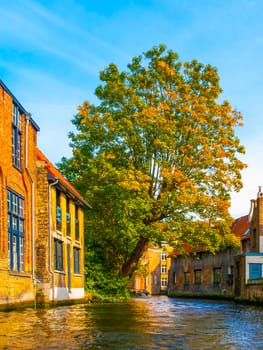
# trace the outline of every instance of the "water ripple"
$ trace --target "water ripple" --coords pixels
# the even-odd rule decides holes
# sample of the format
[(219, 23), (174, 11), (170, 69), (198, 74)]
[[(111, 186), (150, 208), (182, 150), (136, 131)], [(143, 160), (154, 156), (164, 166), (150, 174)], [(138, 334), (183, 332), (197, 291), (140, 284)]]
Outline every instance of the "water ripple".
[(79, 305), (38, 310), (28, 309), (18, 311), (0, 312), (0, 349), (6, 350), (27, 349), (35, 349), (39, 350), (50, 349), (58, 350), (63, 349), (73, 350), (80, 349), (153, 350), (157, 349), (192, 350), (220, 349), (225, 350), (246, 350), (250, 349), (257, 350), (262, 349), (263, 327), (263, 309), (259, 307), (244, 306), (231, 303), (200, 300), (173, 299), (165, 297), (153, 297), (145, 299), (134, 299), (127, 303), (115, 304), (99, 304)]

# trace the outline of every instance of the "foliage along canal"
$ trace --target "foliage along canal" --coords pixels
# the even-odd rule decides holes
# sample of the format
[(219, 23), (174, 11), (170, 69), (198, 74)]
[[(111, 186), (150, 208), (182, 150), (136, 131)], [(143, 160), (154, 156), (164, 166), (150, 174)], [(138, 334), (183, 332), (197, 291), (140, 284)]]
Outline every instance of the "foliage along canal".
[(122, 349), (163, 349), (180, 349), (184, 350), (193, 349), (229, 349), (233, 350), (252, 349), (262, 349), (263, 329), (263, 307), (241, 305), (227, 302), (204, 300), (176, 299), (164, 297), (135, 298), (126, 303), (113, 304), (95, 304), (66, 306), (49, 309), (28, 309), (4, 312), (0, 312), (0, 349)]

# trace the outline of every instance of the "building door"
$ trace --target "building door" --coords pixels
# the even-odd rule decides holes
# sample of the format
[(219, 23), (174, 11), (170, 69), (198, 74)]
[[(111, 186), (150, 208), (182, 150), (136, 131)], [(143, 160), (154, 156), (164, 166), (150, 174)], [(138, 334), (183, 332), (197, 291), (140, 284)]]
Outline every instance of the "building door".
[(67, 245), (67, 274), (68, 284), (67, 282), (68, 287), (68, 291), (70, 294), (71, 290), (71, 257), (70, 250), (71, 246), (69, 242)]

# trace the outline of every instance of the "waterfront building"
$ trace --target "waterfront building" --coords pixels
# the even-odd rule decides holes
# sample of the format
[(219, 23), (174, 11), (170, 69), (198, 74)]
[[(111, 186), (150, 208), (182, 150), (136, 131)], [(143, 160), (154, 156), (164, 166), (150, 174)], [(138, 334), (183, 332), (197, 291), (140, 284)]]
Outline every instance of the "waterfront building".
[(164, 242), (159, 246), (150, 245), (146, 250), (139, 262), (138, 269), (134, 272), (132, 280), (132, 287), (135, 292), (143, 291), (147, 292), (151, 295), (167, 294), (168, 280), (168, 274), (170, 267), (170, 257), (169, 252), (171, 248)]
[(41, 151), (37, 149), (37, 183), (38, 235), (35, 243), (36, 259), (37, 297), (37, 302), (44, 302), (84, 298), (84, 209), (90, 207), (78, 192), (46, 157)]
[(37, 229), (37, 224), (35, 215), (36, 201), (35, 190), (36, 192), (36, 151), (37, 133), (40, 129), (30, 115), (0, 79), (0, 275), (1, 279), (0, 292), (0, 304), (10, 304), (18, 302), (34, 301), (35, 262), (35, 257), (33, 248)]
[[(235, 283), (234, 275), (235, 273), (235, 256), (241, 253), (241, 246), (238, 248), (234, 248), (230, 246), (214, 254), (206, 250), (203, 245), (196, 249), (192, 249), (189, 245), (186, 244), (182, 247), (185, 253), (183, 255), (180, 249), (175, 249), (172, 255), (172, 261), (169, 275), (168, 292), (169, 295), (200, 295), (218, 296), (222, 295), (234, 297)], [(244, 216), (234, 221), (231, 229), (233, 234), (234, 234), (240, 239), (250, 226), (248, 219), (248, 216)]]
[(235, 220), (232, 226), (232, 231), (240, 240), (240, 247), (238, 250), (229, 247), (215, 254), (211, 254), (202, 247), (196, 250), (192, 250), (186, 245), (187, 255), (182, 255), (177, 249), (173, 253), (169, 276), (168, 289), (168, 295), (209, 295), (220, 296), (224, 295), (238, 299), (254, 302), (263, 303), (263, 194), (260, 186), (256, 199), (252, 200), (249, 214), (241, 217)]
[(82, 197), (37, 147), (37, 134), (40, 129), (31, 116), (0, 79), (0, 225), (0, 305), (9, 305), (19, 303), (38, 303), (55, 302), (60, 300), (79, 299), (84, 297), (84, 209), (89, 207)]
[(242, 236), (242, 252), (235, 257), (235, 296), (242, 299), (263, 303), (263, 194), (260, 186), (257, 197), (257, 198), (251, 201), (250, 211), (248, 215), (249, 226)]

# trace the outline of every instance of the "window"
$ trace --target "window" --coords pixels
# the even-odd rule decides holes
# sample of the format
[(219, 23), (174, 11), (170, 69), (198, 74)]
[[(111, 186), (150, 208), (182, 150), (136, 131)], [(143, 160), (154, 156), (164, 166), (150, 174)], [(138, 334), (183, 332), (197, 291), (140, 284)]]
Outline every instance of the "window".
[(24, 199), (16, 193), (11, 190), (8, 190), (8, 199), (7, 197), (8, 205), (8, 248), (9, 266), (10, 270), (19, 271), (24, 271)]
[(250, 263), (249, 266), (249, 278), (251, 279), (255, 278), (259, 278), (262, 277), (262, 264), (260, 263)]
[(79, 209), (77, 205), (75, 207), (75, 239), (78, 240), (79, 240)]
[(189, 272), (185, 272), (184, 275), (184, 286), (189, 286), (190, 282), (190, 273)]
[(70, 207), (70, 200), (67, 196), (66, 201), (66, 233), (69, 237), (71, 233), (71, 224)]
[(194, 271), (194, 283), (197, 284), (201, 284), (201, 270), (199, 269), (195, 270)]
[(62, 230), (62, 213), (60, 200), (61, 196), (60, 190), (58, 189), (56, 189), (56, 229), (60, 231)]
[(74, 248), (74, 273), (79, 274), (80, 272), (80, 249), (75, 247)]
[(63, 242), (57, 239), (54, 239), (54, 266), (56, 270), (63, 271)]
[(227, 272), (227, 284), (228, 286), (232, 286), (233, 284), (233, 273), (234, 269), (233, 266), (229, 266)]
[(166, 261), (167, 259), (167, 253), (166, 252), (162, 252), (161, 259), (162, 261)]
[(218, 285), (221, 281), (221, 268), (214, 268), (213, 271), (214, 285)]
[(13, 165), (19, 169), (21, 169), (21, 114), (18, 107), (13, 102), (12, 109), (12, 157)]
[(163, 274), (167, 273), (167, 266), (165, 265), (161, 265), (161, 273)]
[(167, 287), (167, 278), (161, 278), (161, 287)]
[(175, 285), (177, 281), (176, 272), (173, 272), (173, 282)]

